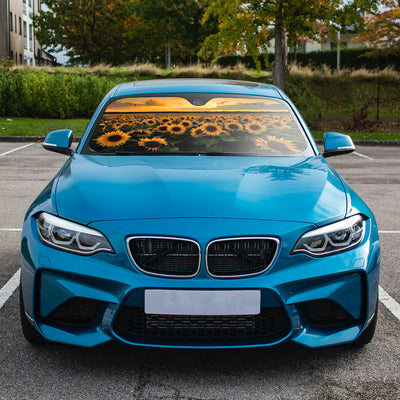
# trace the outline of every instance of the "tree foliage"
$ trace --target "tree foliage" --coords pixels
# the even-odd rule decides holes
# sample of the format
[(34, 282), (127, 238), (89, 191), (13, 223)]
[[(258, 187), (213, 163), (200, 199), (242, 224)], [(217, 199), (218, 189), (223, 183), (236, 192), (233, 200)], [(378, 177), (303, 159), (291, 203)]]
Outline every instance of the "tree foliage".
[(380, 4), (384, 7), (384, 11), (374, 14), (367, 15), (365, 18), (366, 22), (366, 30), (359, 35), (360, 40), (368, 45), (371, 50), (370, 55), (372, 56), (376, 56), (380, 54), (399, 55), (400, 53), (400, 4), (399, 0), (385, 0)]
[(208, 0), (208, 6), (203, 21), (207, 21), (211, 15), (217, 18), (219, 23), (219, 31), (207, 38), (199, 54), (203, 57), (210, 58), (216, 55), (240, 53), (252, 55), (257, 63), (259, 54), (265, 54), (273, 37), (275, 49), (274, 82), (278, 87), (283, 87), (283, 77), (286, 69), (285, 54), (286, 41), (289, 46), (294, 46), (305, 39), (320, 40), (327, 35), (332, 35), (339, 30), (345, 31), (350, 25), (354, 28), (362, 29), (365, 22), (360, 14), (376, 8), (376, 0), (370, 0), (260, 0)]
[(212, 28), (212, 23), (202, 27), (201, 21), (205, 6), (201, 0), (155, 0), (151, 2), (147, 0), (89, 0), (85, 1), (77, 0), (43, 0), (50, 11), (41, 10), (34, 20), (37, 31), (37, 38), (46, 49), (53, 51), (65, 49), (72, 62), (88, 63), (95, 64), (100, 63), (121, 64), (137, 61), (142, 62), (149, 61), (161, 63), (164, 58), (166, 42), (170, 41), (174, 61), (179, 62), (191, 56), (195, 56), (201, 45), (202, 41)]
[[(37, 37), (41, 44), (51, 51), (59, 51), (63, 48), (67, 50), (67, 55), (74, 61), (79, 61), (85, 63), (97, 63), (101, 62), (114, 63), (123, 54), (129, 53), (128, 38), (127, 33), (132, 24), (131, 15), (131, 0), (88, 0), (84, 2), (79, 0), (45, 0), (44, 3), (50, 11), (40, 11), (38, 15), (34, 17), (34, 22), (37, 29)], [(128, 21), (130, 26), (126, 26)]]
[(147, 56), (153, 60), (164, 53), (166, 43), (169, 42), (171, 47), (172, 57), (175, 62), (181, 62), (190, 57), (195, 57), (207, 35), (213, 31), (213, 21), (204, 26), (200, 23), (205, 9), (205, 5), (203, 1), (195, 0), (154, 0), (150, 2), (147, 0), (134, 0), (134, 6), (135, 14), (149, 25), (151, 29), (147, 29)]

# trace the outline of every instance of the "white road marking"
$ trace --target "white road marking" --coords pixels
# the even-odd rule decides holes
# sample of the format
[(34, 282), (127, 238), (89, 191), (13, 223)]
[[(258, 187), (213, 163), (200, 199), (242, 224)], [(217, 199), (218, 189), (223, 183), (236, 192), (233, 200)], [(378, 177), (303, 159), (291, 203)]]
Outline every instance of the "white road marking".
[(379, 231), (380, 234), (400, 234), (400, 231)]
[(355, 151), (354, 150), (353, 154), (366, 159), (370, 160), (374, 160), (374, 158), (372, 158), (363, 154), (359, 153)]
[(379, 288), (379, 299), (382, 304), (384, 304), (387, 309), (400, 321), (400, 304), (395, 301), (380, 285)]
[(2, 308), (5, 303), (12, 295), (19, 285), (20, 275), (20, 268), (14, 275), (0, 290), (0, 309)]
[(13, 231), (20, 232), (23, 230), (20, 228), (0, 228), (0, 231), (4, 231), (6, 232)]
[(34, 145), (36, 143), (29, 143), (29, 144), (22, 146), (19, 147), (11, 150), (4, 153), (2, 153), (1, 152), (0, 157), (5, 156), (12, 153), (17, 151), (20, 150), (21, 150), (30, 146)]

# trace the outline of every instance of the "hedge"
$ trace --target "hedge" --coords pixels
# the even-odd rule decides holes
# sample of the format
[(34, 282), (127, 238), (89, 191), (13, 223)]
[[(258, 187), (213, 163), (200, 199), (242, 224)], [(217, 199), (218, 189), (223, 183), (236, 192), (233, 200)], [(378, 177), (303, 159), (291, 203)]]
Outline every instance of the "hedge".
[[(394, 70), (400, 71), (400, 54), (396, 55), (386, 55), (382, 54), (378, 56), (371, 57), (366, 55), (368, 51), (367, 49), (346, 49), (341, 49), (340, 56), (340, 60), (341, 68), (354, 70), (364, 68), (370, 70), (379, 69), (381, 70), (391, 66)], [(321, 67), (322, 65), (326, 65), (332, 69), (336, 69), (337, 63), (337, 50), (331, 50), (327, 51), (317, 51), (305, 53), (301, 52), (288, 54), (289, 62), (295, 62), (301, 66)], [(230, 67), (234, 66), (238, 63), (242, 63), (246, 68), (255, 69), (255, 64), (252, 56), (220, 56), (216, 62), (218, 66), (225, 67)], [(259, 60), (261, 64), (261, 69), (267, 69), (264, 60), (264, 56), (260, 56)], [(271, 64), (274, 60), (274, 54), (268, 54), (269, 63)]]
[[(100, 76), (94, 73), (70, 73), (38, 71), (27, 69), (8, 70), (0, 65), (0, 116), (13, 117), (64, 118), (90, 118), (105, 94), (118, 83), (136, 79), (131, 76)], [(337, 74), (326, 74), (317, 71), (310, 74), (293, 73), (286, 79), (285, 90), (309, 124), (321, 116), (350, 117), (370, 102), (370, 114), (377, 114), (377, 90), (379, 85), (380, 107), (380, 118), (400, 120), (400, 74), (396, 72), (353, 74), (349, 73)], [(234, 79), (251, 80), (258, 80), (248, 74), (240, 73), (236, 70)], [(181, 77), (180, 70), (176, 69), (168, 76)], [(214, 76), (210, 68), (206, 77), (220, 77), (218, 70)], [(269, 81), (269, 77), (264, 74), (258, 81)], [(154, 77), (150, 75), (141, 77), (141, 79)], [(182, 70), (182, 74), (188, 74), (187, 70)]]
[(121, 79), (101, 77), (92, 74), (80, 75), (57, 73), (49, 74), (45, 72), (31, 72), (27, 69), (21, 70), (9, 70), (0, 66), (0, 116), (18, 116), (52, 118), (90, 117), (107, 91), (121, 81)]

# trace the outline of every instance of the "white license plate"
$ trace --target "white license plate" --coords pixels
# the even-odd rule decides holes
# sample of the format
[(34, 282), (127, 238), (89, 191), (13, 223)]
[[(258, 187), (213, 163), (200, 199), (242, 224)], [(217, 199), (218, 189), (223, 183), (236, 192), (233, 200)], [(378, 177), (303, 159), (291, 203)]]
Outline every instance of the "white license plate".
[(214, 291), (208, 290), (161, 290), (149, 289), (145, 291), (145, 314), (152, 314), (185, 315), (256, 315), (260, 313), (261, 301), (261, 292), (258, 290), (226, 290), (222, 291), (218, 290)]

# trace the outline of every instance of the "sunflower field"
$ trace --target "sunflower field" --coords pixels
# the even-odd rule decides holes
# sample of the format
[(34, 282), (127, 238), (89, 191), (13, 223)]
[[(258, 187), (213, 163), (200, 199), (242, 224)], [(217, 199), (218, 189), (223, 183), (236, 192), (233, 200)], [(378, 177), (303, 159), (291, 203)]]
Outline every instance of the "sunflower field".
[(165, 113), (147, 112), (142, 113), (105, 113), (92, 136), (90, 143), (91, 149), (99, 153), (129, 152), (140, 153), (144, 152), (153, 153), (157, 152), (180, 153), (240, 153), (263, 154), (267, 153), (284, 154), (300, 153), (305, 150), (306, 146), (296, 123), (289, 113), (241, 112), (171, 112)]

